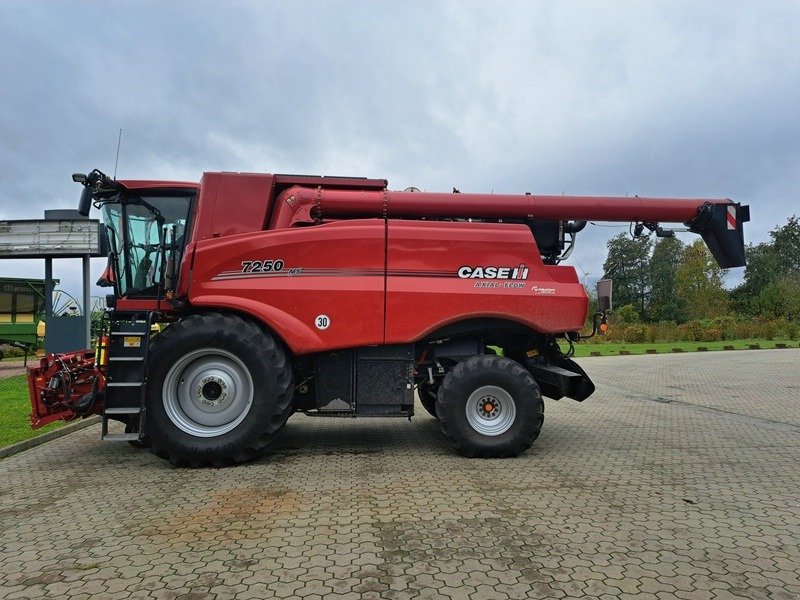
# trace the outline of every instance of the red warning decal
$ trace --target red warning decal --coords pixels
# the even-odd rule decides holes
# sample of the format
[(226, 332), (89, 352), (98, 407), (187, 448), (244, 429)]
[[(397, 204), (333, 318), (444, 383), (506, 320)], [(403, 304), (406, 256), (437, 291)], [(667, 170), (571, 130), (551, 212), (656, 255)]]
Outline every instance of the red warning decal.
[(727, 230), (735, 230), (737, 225), (736, 218), (736, 206), (727, 206)]

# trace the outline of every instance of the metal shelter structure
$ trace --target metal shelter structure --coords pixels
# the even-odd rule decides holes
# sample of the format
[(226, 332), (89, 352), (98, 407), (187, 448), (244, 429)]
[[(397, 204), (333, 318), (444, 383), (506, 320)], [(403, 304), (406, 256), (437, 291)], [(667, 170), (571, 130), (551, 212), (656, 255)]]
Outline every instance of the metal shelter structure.
[[(45, 210), (44, 219), (0, 221), (0, 259), (19, 259), (42, 258), (45, 262), (44, 293), (44, 320), (46, 325), (45, 350), (49, 353), (68, 352), (91, 346), (90, 292), (90, 258), (107, 255), (106, 237), (99, 220), (82, 217), (76, 210)], [(53, 277), (53, 258), (80, 258), (82, 262), (82, 300), (83, 310), (81, 315), (55, 315), (53, 308), (53, 292), (56, 281)]]

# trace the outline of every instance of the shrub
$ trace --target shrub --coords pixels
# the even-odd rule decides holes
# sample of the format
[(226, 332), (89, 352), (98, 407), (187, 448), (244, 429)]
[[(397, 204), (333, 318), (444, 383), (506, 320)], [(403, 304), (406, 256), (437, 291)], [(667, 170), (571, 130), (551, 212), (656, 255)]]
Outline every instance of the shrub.
[(800, 321), (795, 321), (784, 318), (775, 319), (759, 318), (744, 319), (731, 316), (725, 316), (707, 319), (696, 319), (680, 325), (667, 321), (654, 324), (629, 323), (615, 319), (604, 336), (595, 338), (594, 343), (612, 342), (649, 343), (686, 341), (695, 342), (713, 342), (727, 340), (763, 338), (768, 340), (785, 339), (795, 340), (800, 339)]
[(703, 329), (702, 324), (696, 320), (692, 320), (678, 327), (682, 334), (682, 340), (687, 341), (701, 341)]
[(781, 328), (779, 321), (775, 320), (776, 321), (764, 321), (759, 324), (757, 337), (762, 337), (768, 340), (772, 340), (779, 335), (777, 334)]
[(675, 322), (669, 321), (663, 321), (658, 323), (655, 329), (655, 341), (663, 341), (667, 342), (678, 341), (681, 339), (680, 333)]
[(708, 342), (715, 341), (719, 341), (723, 339), (723, 334), (721, 330), (713, 327), (703, 328), (699, 341), (704, 341)]
[(603, 340), (610, 342), (620, 342), (625, 340), (625, 334), (626, 326), (622, 324), (611, 324), (608, 329), (604, 336)]
[(738, 323), (737, 317), (732, 316), (722, 316), (711, 320), (711, 326), (719, 330), (723, 339), (736, 339), (737, 337), (736, 330)]
[(744, 339), (753, 338), (757, 337), (757, 332), (758, 326), (756, 322), (752, 320), (744, 320), (736, 323), (735, 328), (735, 332), (733, 338)]
[(645, 341), (645, 326), (639, 325), (631, 325), (626, 327), (624, 333), (624, 341), (631, 343), (641, 343)]

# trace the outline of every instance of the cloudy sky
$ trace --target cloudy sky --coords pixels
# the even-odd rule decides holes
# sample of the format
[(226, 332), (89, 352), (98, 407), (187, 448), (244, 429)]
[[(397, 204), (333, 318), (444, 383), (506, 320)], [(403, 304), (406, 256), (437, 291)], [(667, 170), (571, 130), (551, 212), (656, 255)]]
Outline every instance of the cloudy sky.
[[(129, 2), (41, 2), (0, 0), (0, 219), (39, 218), (45, 208), (75, 207), (79, 191), (69, 174), (96, 168), (112, 173), (119, 129), (123, 130), (118, 177), (198, 181), (203, 171), (220, 170), (388, 177), (392, 190), (412, 186), (431, 191), (505, 192), (729, 197), (752, 206), (747, 241), (765, 241), (768, 231), (800, 211), (800, 2), (464, 2)], [(622, 229), (593, 226), (579, 236), (575, 263), (593, 279), (601, 274), (606, 239)], [(0, 274), (7, 276), (43, 276), (41, 261), (0, 261)], [(67, 288), (77, 292), (78, 265), (60, 261), (55, 269)], [(93, 261), (93, 277), (99, 275), (104, 261)]]

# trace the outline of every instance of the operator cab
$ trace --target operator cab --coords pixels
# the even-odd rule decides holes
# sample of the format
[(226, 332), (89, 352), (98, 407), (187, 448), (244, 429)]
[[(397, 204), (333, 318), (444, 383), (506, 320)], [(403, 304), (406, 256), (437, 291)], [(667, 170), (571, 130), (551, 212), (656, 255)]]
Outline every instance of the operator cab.
[(95, 170), (87, 175), (75, 174), (73, 180), (85, 186), (81, 196), (79, 212), (87, 216), (91, 205), (100, 208), (109, 239), (109, 264), (103, 279), (113, 286), (116, 298), (152, 299), (162, 297), (166, 289), (175, 289), (175, 280), (188, 237), (197, 185), (190, 183), (165, 184), (142, 181), (123, 182), (111, 179), (100, 171)]
[(180, 263), (187, 237), (191, 207), (194, 193), (187, 194), (185, 190), (153, 190), (154, 195), (137, 195), (121, 194), (112, 201), (102, 204), (103, 221), (107, 227), (111, 251), (115, 257), (111, 264), (117, 297), (156, 298), (165, 287), (171, 287), (173, 274)]

